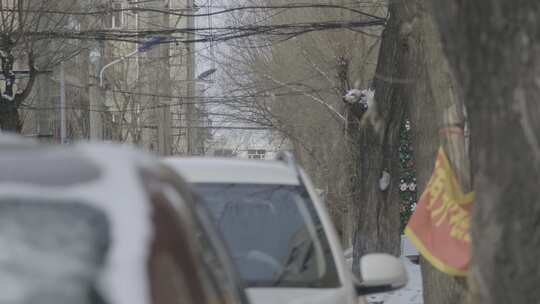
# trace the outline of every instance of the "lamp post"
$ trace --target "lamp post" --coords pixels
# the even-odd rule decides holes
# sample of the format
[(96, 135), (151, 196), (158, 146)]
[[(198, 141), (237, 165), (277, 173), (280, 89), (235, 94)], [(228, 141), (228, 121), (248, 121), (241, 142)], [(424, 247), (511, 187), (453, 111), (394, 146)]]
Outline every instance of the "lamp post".
[(66, 114), (65, 110), (66, 104), (65, 81), (64, 61), (63, 63), (63, 60), (60, 64), (60, 122), (61, 120), (60, 127), (60, 144), (64, 144), (66, 140)]
[[(198, 121), (200, 117), (200, 113), (197, 110), (192, 102), (188, 102), (186, 106), (186, 130), (187, 152), (188, 155), (194, 155), (199, 153), (196, 148), (198, 146), (199, 140), (201, 140), (199, 132), (200, 131), (193, 127), (193, 121), (197, 120)], [(198, 83), (211, 83), (211, 81), (206, 79), (217, 71), (214, 67), (201, 73), (196, 77), (186, 80), (188, 88), (188, 96), (192, 97), (199, 94), (199, 90), (196, 89), (195, 84)]]
[(103, 101), (103, 95), (97, 79), (103, 64), (103, 52), (104, 44), (103, 40), (99, 40), (97, 45), (89, 53), (89, 60), (93, 68), (91, 74), (92, 75), (89, 79), (89, 126), (89, 136), (91, 140), (100, 140), (103, 136), (102, 119), (100, 111), (102, 109)]
[(104, 74), (106, 70), (112, 66), (125, 60), (137, 54), (146, 52), (156, 45), (160, 44), (165, 39), (159, 36), (155, 36), (142, 43), (134, 50), (126, 55), (112, 61), (103, 66), (103, 49), (104, 51), (103, 41), (100, 41), (100, 44), (98, 48), (93, 50), (90, 54), (90, 59), (96, 69), (96, 74), (97, 84), (94, 84), (91, 93), (90, 132), (90, 137), (93, 139), (102, 139), (103, 135), (103, 124), (100, 111), (103, 107), (106, 96), (104, 82)]
[(134, 55), (139, 53), (143, 53), (149, 50), (156, 45), (161, 44), (164, 39), (163, 37), (159, 36), (154, 36), (140, 45), (139, 47), (125, 56), (123, 56), (115, 60), (114, 60), (102, 67), (99, 73), (100, 85), (100, 87), (103, 87), (103, 75), (105, 70), (111, 66), (124, 60), (129, 58)]

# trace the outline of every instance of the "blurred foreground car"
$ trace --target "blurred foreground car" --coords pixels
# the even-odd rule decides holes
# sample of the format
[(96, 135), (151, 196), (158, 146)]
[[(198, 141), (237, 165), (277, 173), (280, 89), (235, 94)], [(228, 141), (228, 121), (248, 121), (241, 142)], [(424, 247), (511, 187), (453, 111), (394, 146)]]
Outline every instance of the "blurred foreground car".
[(70, 148), (7, 143), (0, 137), (0, 273), (0, 303), (17, 303), (160, 304), (176, 303), (185, 304), (246, 303), (246, 297), (220, 239), (215, 233), (204, 210), (195, 206), (194, 197), (177, 175), (166, 169), (152, 158), (128, 148), (98, 145), (80, 145)]
[(365, 303), (364, 295), (394, 290), (405, 285), (407, 281), (405, 270), (397, 258), (382, 254), (373, 254), (362, 257), (360, 267), (362, 277), (356, 280), (345, 262), (342, 249), (326, 210), (319, 200), (310, 181), (289, 154), (282, 154), (278, 161), (262, 161), (229, 159), (189, 158), (169, 158), (166, 162), (181, 173), (188, 181), (194, 183), (214, 216), (231, 249), (236, 263), (247, 286), (248, 295), (253, 304), (287, 303), (302, 304), (350, 304)]

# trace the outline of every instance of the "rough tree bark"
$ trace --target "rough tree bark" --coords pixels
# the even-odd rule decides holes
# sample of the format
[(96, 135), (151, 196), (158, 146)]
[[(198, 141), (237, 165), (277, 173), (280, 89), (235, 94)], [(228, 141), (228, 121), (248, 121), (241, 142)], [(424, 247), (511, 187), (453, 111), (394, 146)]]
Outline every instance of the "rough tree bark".
[[(457, 85), (443, 52), (439, 35), (433, 17), (432, 7), (429, 2), (422, 1), (407, 1), (405, 5), (414, 15), (411, 23), (413, 27), (411, 49), (414, 54), (410, 63), (418, 67), (416, 77), (410, 88), (412, 96), (409, 105), (409, 110), (411, 122), (416, 162), (418, 189), (419, 193), (423, 192), (432, 173), (438, 148), (442, 145), (456, 173), (463, 191), (467, 192), (471, 190), (469, 158), (465, 144), (464, 133), (440, 132), (451, 128), (455, 131), (463, 129), (465, 123), (463, 115), (463, 105), (456, 89)], [(464, 278), (450, 276), (441, 272), (433, 267), (427, 260), (421, 258), (424, 304), (444, 304), (463, 303), (466, 295), (467, 286)]]
[[(408, 12), (404, 10), (401, 1), (392, 1), (389, 6), (389, 20), (383, 32), (379, 55), (373, 87), (375, 91), (375, 101), (379, 118), (383, 124), (382, 132), (377, 133), (372, 126), (364, 127), (359, 127), (357, 119), (349, 123), (348, 130), (352, 144), (357, 147), (355, 155), (356, 173), (351, 184), (358, 186), (353, 192), (356, 224), (353, 239), (354, 256), (353, 271), (358, 272), (359, 259), (364, 254), (374, 252), (385, 252), (399, 256), (400, 237), (399, 198), (398, 189), (399, 177), (398, 138), (400, 124), (403, 120), (406, 103), (409, 99), (408, 93), (404, 86), (412, 71), (408, 63), (409, 57), (409, 47), (407, 38), (410, 33), (403, 25), (408, 18)], [(389, 187), (383, 192), (379, 187), (379, 180), (384, 169), (391, 175), (391, 181)], [(355, 113), (362, 112), (352, 108), (349, 115), (359, 118)]]
[[(422, 1), (394, 1), (390, 7), (390, 19), (383, 36), (375, 83), (376, 100), (386, 125), (385, 139), (381, 144), (371, 130), (360, 131), (355, 135), (362, 144), (360, 157), (359, 180), (364, 187), (358, 195), (364, 195), (358, 212), (359, 224), (355, 240), (355, 259), (370, 251), (383, 251), (397, 253), (397, 248), (389, 242), (397, 241), (387, 234), (399, 235), (393, 227), (397, 212), (398, 200), (395, 188), (391, 187), (386, 197), (378, 188), (377, 183), (381, 171), (386, 168), (390, 170), (395, 186), (399, 170), (397, 162), (397, 131), (405, 113), (410, 118), (413, 128), (413, 144), (416, 160), (418, 191), (421, 193), (432, 173), (437, 151), (440, 145), (444, 145), (450, 160), (457, 172), (464, 191), (470, 191), (470, 173), (468, 167), (468, 156), (464, 143), (464, 136), (450, 133), (442, 134), (438, 131), (452, 125), (464, 126), (464, 118), (461, 110), (463, 106), (455, 89), (456, 83), (443, 54), (440, 39), (434, 23), (430, 4)], [(422, 260), (422, 272), (424, 280), (424, 303), (429, 304), (447, 304), (463, 302), (466, 289), (465, 279), (449, 276), (436, 270), (426, 261)]]
[(447, 55), (463, 93), (469, 117), (471, 132), (471, 154), (474, 176), (474, 187), (477, 194), (474, 207), (472, 228), (473, 256), (472, 274), (474, 285), (474, 303), (538, 303), (540, 299), (540, 266), (537, 255), (540, 250), (540, 211), (538, 182), (540, 177), (540, 119), (540, 104), (538, 100), (540, 93), (540, 6), (537, 0), (506, 1), (496, 0), (463, 1), (459, 0), (432, 0)]

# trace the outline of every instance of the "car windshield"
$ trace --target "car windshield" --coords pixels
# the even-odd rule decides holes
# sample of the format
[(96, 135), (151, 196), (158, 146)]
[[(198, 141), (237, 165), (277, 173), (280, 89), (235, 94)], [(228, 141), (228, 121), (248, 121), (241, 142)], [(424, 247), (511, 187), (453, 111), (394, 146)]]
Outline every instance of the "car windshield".
[(104, 300), (97, 291), (96, 285), (109, 245), (109, 228), (106, 216), (98, 210), (84, 204), (50, 202), (2, 198), (0, 202), (0, 279), (0, 303), (38, 303), (42, 304), (63, 303), (104, 304)]
[(249, 286), (317, 287), (337, 287), (339, 283), (331, 251), (317, 214), (304, 188), (300, 186), (247, 184), (213, 184), (199, 184), (198, 188), (207, 206), (211, 211), (229, 246), (241, 275)]

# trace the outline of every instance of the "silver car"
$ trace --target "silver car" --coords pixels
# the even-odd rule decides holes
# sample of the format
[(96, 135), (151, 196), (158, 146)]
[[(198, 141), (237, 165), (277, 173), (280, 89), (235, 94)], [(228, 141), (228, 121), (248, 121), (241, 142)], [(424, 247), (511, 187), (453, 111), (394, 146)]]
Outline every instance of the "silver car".
[(407, 280), (405, 270), (397, 258), (382, 254), (364, 256), (361, 261), (362, 281), (354, 279), (346, 264), (338, 238), (327, 212), (306, 175), (295, 163), (291, 155), (285, 154), (280, 159), (271, 161), (207, 158), (170, 158), (165, 162), (180, 173), (190, 182), (194, 184), (206, 203), (232, 251), (233, 257), (247, 286), (247, 292), (253, 304), (289, 303), (302, 304), (350, 304), (365, 303), (364, 295), (396, 289), (405, 285)]

